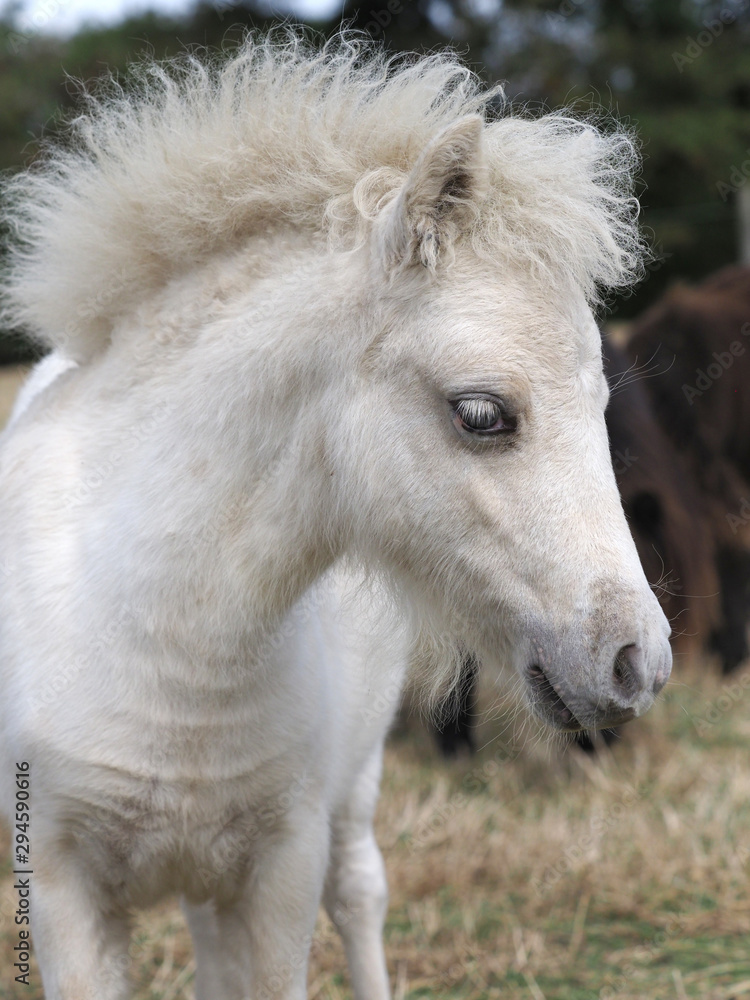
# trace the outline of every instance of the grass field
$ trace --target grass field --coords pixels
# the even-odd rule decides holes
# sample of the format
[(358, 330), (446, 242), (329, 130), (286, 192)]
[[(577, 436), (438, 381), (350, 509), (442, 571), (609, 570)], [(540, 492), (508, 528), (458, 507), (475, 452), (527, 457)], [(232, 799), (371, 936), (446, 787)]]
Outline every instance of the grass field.
[[(484, 749), (475, 759), (447, 765), (439, 759), (418, 725), (396, 732), (388, 748), (378, 826), (392, 891), (385, 943), (396, 997), (525, 1000), (685, 1000), (739, 1000), (750, 995), (750, 759), (750, 674), (720, 681), (707, 663), (703, 671), (677, 666), (663, 697), (650, 715), (624, 729), (622, 741), (593, 758), (554, 745), (513, 740), (504, 714), (483, 726)], [(138, 918), (131, 954), (137, 1000), (177, 1000), (192, 997), (193, 968), (188, 938), (176, 906), (172, 902)], [(309, 996), (318, 1000), (343, 1000), (349, 996), (342, 950), (327, 920), (321, 916), (313, 948)], [(40, 1000), (42, 994), (35, 966), (30, 987), (12, 987), (15, 895), (8, 863), (0, 869), (0, 999)], [(9, 375), (0, 379), (0, 391), (11, 392)]]

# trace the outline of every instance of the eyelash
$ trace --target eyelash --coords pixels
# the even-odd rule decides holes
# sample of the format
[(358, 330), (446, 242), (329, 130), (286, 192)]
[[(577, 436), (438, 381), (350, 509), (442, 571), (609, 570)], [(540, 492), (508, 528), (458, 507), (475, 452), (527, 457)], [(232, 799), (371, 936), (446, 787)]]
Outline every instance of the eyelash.
[(455, 401), (453, 405), (453, 421), (458, 430), (476, 436), (486, 437), (512, 433), (517, 429), (517, 418), (506, 413), (498, 400), (488, 396), (468, 396)]

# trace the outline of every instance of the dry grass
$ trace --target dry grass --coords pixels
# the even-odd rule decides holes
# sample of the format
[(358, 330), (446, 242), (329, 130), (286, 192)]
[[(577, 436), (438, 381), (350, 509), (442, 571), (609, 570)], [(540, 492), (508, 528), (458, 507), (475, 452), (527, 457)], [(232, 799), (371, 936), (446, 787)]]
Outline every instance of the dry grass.
[[(378, 824), (392, 888), (386, 939), (397, 997), (504, 998), (561, 1000), (695, 998), (715, 1000), (750, 997), (750, 899), (746, 890), (750, 845), (750, 774), (746, 751), (750, 730), (747, 689), (701, 736), (696, 726), (725, 690), (712, 680), (676, 685), (646, 719), (630, 726), (617, 746), (593, 760), (575, 751), (516, 751), (495, 741), (475, 760), (446, 766), (419, 731), (396, 734), (389, 747)], [(192, 967), (189, 941), (177, 908), (171, 903), (139, 918), (132, 956), (138, 1000), (191, 998)], [(310, 976), (310, 997), (341, 1000), (349, 996), (341, 948), (325, 917), (320, 917)], [(4, 968), (11, 968), (13, 889), (6, 864), (0, 884), (0, 937)], [(0, 997), (42, 998), (36, 971), (33, 988), (16, 993), (0, 986)]]
[[(396, 997), (525, 1000), (686, 1000), (739, 1000), (750, 995), (750, 898), (746, 889), (750, 848), (750, 767), (748, 761), (750, 687), (721, 682), (709, 672), (694, 675), (678, 666), (675, 680), (650, 715), (625, 729), (621, 742), (595, 758), (545, 745), (521, 749), (502, 741), (503, 717), (486, 728), (496, 736), (475, 760), (448, 765), (438, 759), (423, 731), (414, 726), (395, 735), (388, 749), (378, 825), (391, 885), (391, 905), (385, 937)], [(190, 944), (178, 910), (171, 902), (139, 918), (132, 953), (137, 1000), (184, 1000), (193, 996)], [(310, 998), (341, 1000), (350, 996), (341, 948), (327, 921), (321, 915), (310, 973)], [(11, 987), (14, 894), (8, 863), (0, 871), (0, 998), (41, 1000), (37, 967), (31, 988)]]

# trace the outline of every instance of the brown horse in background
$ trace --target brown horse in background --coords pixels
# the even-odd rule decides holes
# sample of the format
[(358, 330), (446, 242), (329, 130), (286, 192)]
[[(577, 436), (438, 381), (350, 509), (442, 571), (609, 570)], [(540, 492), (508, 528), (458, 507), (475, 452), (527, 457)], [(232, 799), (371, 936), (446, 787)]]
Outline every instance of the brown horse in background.
[(629, 356), (609, 340), (604, 340), (605, 370), (612, 390), (606, 416), (614, 468), (625, 512), (646, 576), (656, 592), (673, 629), (673, 647), (676, 655), (695, 655), (712, 646), (714, 634), (722, 628), (716, 543), (708, 504), (683, 457), (674, 448), (668, 435), (658, 421), (646, 390), (646, 379), (640, 377)]
[[(695, 287), (677, 286), (633, 324), (627, 340), (626, 352), (634, 366), (647, 365), (641, 384), (656, 418), (684, 470), (686, 479), (698, 492), (703, 510), (702, 517), (694, 520), (681, 546), (684, 550), (693, 545), (697, 536), (707, 525), (711, 534), (721, 605), (718, 625), (712, 634), (710, 646), (719, 653), (725, 674), (736, 668), (748, 655), (747, 624), (750, 614), (750, 268), (729, 266)], [(691, 620), (689, 628), (704, 636), (704, 627), (699, 620)]]

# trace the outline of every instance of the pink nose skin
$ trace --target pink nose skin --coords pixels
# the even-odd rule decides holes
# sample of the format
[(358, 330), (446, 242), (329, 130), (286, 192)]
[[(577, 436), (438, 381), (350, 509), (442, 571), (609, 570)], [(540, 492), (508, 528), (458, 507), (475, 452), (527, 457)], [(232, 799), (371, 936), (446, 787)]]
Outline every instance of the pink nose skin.
[(670, 670), (665, 668), (656, 673), (652, 689), (655, 696), (665, 687), (670, 675)]

